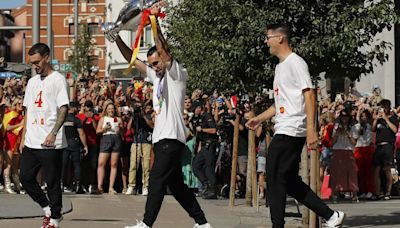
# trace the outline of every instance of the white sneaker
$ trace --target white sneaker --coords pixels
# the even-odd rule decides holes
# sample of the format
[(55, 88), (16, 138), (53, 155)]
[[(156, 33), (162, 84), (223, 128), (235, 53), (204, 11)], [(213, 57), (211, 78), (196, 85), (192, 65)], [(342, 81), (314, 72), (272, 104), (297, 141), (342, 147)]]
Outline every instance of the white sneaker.
[(143, 222), (143, 221), (136, 220), (137, 224), (136, 225), (128, 226), (123, 227), (126, 228), (151, 228), (148, 226), (144, 223)]
[(147, 196), (148, 194), (148, 188), (146, 187), (145, 186), (142, 190), (142, 194), (143, 196)]
[(331, 216), (329, 220), (326, 221), (326, 226), (329, 228), (334, 228), (341, 227), (343, 225), (343, 221), (345, 217), (345, 216), (344, 212), (339, 211), (335, 211), (333, 215)]
[(134, 193), (134, 188), (132, 187), (128, 187), (125, 193), (127, 195), (133, 195)]
[(208, 223), (201, 225), (200, 225), (196, 223), (194, 227), (195, 228), (212, 228), (210, 224)]
[(264, 199), (264, 197), (265, 197), (263, 192), (262, 191), (259, 195), (259, 199)]
[(365, 199), (371, 199), (371, 198), (373, 195), (373, 193), (369, 192), (365, 195)]
[(357, 198), (361, 199), (365, 199), (367, 194), (365, 193), (363, 193)]

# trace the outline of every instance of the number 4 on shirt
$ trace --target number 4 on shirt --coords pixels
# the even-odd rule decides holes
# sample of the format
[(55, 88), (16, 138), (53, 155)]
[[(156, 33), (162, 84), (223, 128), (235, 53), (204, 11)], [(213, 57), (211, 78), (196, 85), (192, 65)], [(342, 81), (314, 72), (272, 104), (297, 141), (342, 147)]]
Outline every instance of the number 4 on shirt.
[(42, 100), (42, 91), (40, 91), (36, 98), (35, 103), (35, 105), (39, 108), (43, 107), (42, 106), (43, 101)]

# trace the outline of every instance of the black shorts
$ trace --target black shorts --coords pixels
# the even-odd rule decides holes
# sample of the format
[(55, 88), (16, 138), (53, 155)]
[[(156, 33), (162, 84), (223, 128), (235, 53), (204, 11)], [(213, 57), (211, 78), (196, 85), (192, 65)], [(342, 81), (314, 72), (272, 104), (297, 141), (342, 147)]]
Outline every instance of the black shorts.
[(118, 134), (112, 134), (110, 135), (103, 135), (100, 141), (100, 153), (112, 153), (112, 152), (116, 153), (120, 153), (122, 142), (121, 136)]
[(386, 144), (384, 145), (377, 145), (375, 152), (373, 156), (373, 165), (376, 166), (380, 166), (382, 167), (386, 166), (390, 166), (394, 164), (394, 145), (392, 144)]

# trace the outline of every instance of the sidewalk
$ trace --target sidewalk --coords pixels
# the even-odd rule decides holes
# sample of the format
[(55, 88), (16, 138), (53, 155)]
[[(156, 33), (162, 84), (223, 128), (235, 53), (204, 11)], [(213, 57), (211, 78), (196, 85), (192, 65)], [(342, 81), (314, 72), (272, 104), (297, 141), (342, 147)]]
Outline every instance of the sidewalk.
[[(135, 219), (142, 219), (143, 215), (146, 198), (142, 196), (110, 195), (93, 196), (93, 195), (73, 195), (64, 195), (65, 202), (72, 201), (72, 211), (64, 215), (64, 219), (61, 224), (63, 228), (120, 228), (126, 225), (135, 223)], [(261, 206), (259, 212), (254, 208), (244, 206), (244, 199), (235, 200), (236, 206), (232, 208), (228, 207), (228, 200), (207, 200), (198, 199), (209, 221), (214, 228), (262, 228), (271, 227), (268, 210), (265, 206)], [(346, 211), (347, 217), (344, 227), (377, 227), (381, 228), (392, 227), (400, 227), (400, 199), (394, 199), (389, 201), (362, 202), (357, 204), (349, 203), (331, 204), (332, 208)], [(153, 227), (156, 228), (193, 228), (194, 222), (180, 206), (172, 196), (166, 196), (157, 220)], [(0, 208), (7, 208), (14, 211), (22, 210), (26, 211), (31, 210), (37, 211), (41, 214), (40, 207), (34, 205), (20, 204), (20, 199), (27, 196), (0, 194)], [(6, 219), (0, 220), (0, 227), (19, 227), (36, 228), (41, 226), (41, 218), (26, 218), (24, 219)], [(286, 220), (288, 228), (302, 227), (301, 216), (297, 212), (297, 208), (293, 202), (289, 200), (287, 208), (287, 216)], [(0, 210), (0, 218), (3, 217), (1, 213), (4, 210)]]

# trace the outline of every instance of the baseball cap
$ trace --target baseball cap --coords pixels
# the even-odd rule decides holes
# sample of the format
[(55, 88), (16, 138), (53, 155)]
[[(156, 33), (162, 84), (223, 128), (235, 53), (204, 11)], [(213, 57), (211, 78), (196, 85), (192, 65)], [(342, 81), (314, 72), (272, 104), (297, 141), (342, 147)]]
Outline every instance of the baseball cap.
[(70, 109), (71, 108), (74, 108), (79, 107), (79, 103), (76, 101), (71, 101), (69, 104)]

